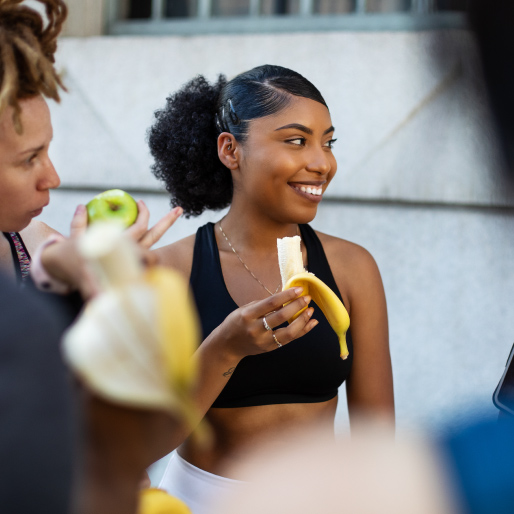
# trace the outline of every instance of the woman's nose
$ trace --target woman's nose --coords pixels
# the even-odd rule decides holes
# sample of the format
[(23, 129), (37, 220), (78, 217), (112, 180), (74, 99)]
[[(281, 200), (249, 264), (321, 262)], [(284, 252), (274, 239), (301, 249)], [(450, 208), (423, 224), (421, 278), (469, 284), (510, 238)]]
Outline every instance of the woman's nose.
[(312, 150), (312, 151), (308, 165), (306, 167), (307, 171), (311, 171), (323, 175), (327, 174), (331, 170), (331, 166), (330, 155), (322, 148), (317, 148)]
[(52, 162), (49, 157), (47, 157), (44, 166), (43, 172), (38, 184), (38, 189), (43, 190), (53, 189), (57, 188), (60, 184), (60, 178), (57, 173)]

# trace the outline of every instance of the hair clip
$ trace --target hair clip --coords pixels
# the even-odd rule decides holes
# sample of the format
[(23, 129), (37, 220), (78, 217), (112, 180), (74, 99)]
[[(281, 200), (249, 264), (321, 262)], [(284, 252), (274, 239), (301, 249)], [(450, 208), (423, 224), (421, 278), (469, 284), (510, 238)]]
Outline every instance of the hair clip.
[(215, 123), (216, 127), (220, 133), (223, 132), (224, 132), (222, 125), (219, 118), (218, 113), (216, 113), (215, 116)]
[(238, 125), (240, 124), (240, 120), (234, 109), (231, 99), (229, 99), (228, 102), (230, 110), (230, 114), (229, 112), (230, 118), (231, 120), (234, 125)]

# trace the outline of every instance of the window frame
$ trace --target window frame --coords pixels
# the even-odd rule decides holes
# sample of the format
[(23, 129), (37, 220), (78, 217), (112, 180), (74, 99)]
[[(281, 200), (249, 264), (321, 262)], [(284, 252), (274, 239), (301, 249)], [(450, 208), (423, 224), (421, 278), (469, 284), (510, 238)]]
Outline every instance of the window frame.
[[(197, 17), (173, 19), (156, 16), (154, 11), (151, 18), (136, 20), (119, 20), (118, 15), (118, 0), (108, 0), (106, 31), (108, 35), (177, 35), (184, 36), (212, 34), (245, 34), (344, 31), (413, 31), (447, 29), (468, 29), (467, 17), (464, 12), (452, 11), (442, 11), (438, 12), (434, 10), (435, 0), (413, 0), (411, 11), (381, 13), (365, 11), (367, 0), (357, 0), (357, 8), (355, 12), (346, 14), (309, 14), (308, 8), (312, 10), (313, 0), (300, 0), (301, 15), (259, 15), (257, 9), (259, 0), (251, 0), (252, 12), (246, 16), (211, 16), (208, 9), (211, 0), (198, 0), (199, 4)], [(164, 0), (152, 0), (154, 8), (164, 5)]]

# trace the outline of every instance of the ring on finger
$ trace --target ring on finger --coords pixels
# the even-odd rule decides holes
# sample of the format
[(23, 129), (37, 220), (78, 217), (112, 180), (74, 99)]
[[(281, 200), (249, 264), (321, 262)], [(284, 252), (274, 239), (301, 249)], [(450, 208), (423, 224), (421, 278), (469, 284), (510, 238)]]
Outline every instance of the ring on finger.
[(264, 327), (266, 330), (267, 331), (272, 331), (272, 329), (267, 322), (266, 317), (265, 315), (262, 319)]
[(275, 334), (273, 333), (272, 332), (272, 336), (274, 340), (278, 347), (282, 347), (283, 346), (278, 340)]

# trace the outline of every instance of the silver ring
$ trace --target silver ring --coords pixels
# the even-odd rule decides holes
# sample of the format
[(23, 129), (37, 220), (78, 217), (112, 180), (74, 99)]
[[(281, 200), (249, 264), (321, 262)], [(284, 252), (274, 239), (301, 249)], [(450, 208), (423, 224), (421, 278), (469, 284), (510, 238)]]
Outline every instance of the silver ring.
[(282, 347), (283, 346), (278, 340), (274, 333), (272, 333), (272, 336), (274, 340), (278, 347)]
[(267, 331), (272, 331), (272, 329), (268, 324), (265, 316), (262, 318), (264, 327)]

